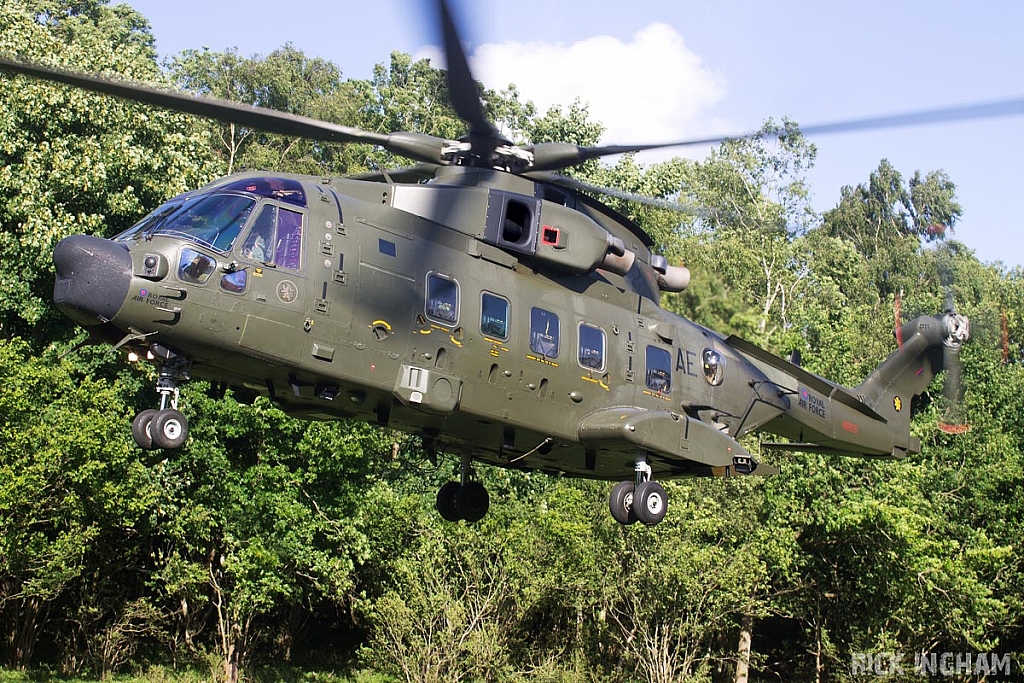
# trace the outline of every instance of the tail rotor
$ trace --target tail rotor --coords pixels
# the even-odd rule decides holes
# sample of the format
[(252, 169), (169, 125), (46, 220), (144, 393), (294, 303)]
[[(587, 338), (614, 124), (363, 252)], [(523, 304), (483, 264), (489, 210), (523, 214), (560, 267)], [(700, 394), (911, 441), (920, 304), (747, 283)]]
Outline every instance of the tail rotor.
[[(944, 370), (941, 411), (938, 429), (946, 434), (963, 434), (970, 430), (963, 404), (964, 391), (963, 370), (960, 355), (963, 344), (971, 337), (970, 318), (957, 312), (954, 299), (951, 255), (944, 251), (938, 254), (938, 276), (945, 295), (944, 312), (940, 315), (916, 317), (912, 323), (904, 323), (903, 291), (896, 292), (894, 303), (895, 333), (897, 344), (901, 349), (905, 341), (923, 326), (927, 327), (938, 323), (942, 342), (941, 367), (935, 370)], [(940, 360), (936, 358), (932, 361), (936, 366)]]

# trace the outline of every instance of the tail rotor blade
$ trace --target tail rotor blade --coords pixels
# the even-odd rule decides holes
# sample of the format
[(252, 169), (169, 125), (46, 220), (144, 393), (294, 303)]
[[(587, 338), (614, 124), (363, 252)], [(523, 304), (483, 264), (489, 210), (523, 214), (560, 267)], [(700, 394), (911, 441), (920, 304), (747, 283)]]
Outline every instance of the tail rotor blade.
[(966, 317), (949, 312), (945, 317), (946, 339), (943, 348), (943, 360), (945, 375), (943, 390), (943, 415), (938, 427), (942, 431), (949, 434), (960, 434), (968, 432), (970, 427), (966, 420), (963, 404), (963, 374), (960, 353), (963, 342), (969, 338), (969, 323)]

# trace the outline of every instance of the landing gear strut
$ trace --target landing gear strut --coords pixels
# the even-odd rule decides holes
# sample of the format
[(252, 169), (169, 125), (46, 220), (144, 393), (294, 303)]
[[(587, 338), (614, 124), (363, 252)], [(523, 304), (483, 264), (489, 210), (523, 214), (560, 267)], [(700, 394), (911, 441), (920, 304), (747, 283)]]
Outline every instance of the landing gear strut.
[(132, 434), (137, 445), (145, 450), (154, 450), (160, 448), (171, 450), (179, 448), (188, 437), (188, 421), (178, 409), (179, 396), (178, 383), (190, 379), (190, 363), (182, 357), (167, 351), (168, 357), (160, 367), (156, 390), (160, 396), (159, 410), (149, 409), (141, 411), (134, 419), (132, 425)]
[(613, 487), (609, 499), (610, 512), (615, 520), (624, 526), (639, 521), (648, 526), (654, 526), (663, 520), (667, 511), (668, 501), (667, 493), (661, 485), (651, 479), (651, 470), (644, 452), (638, 452), (636, 459), (636, 481), (621, 481)]
[(438, 492), (436, 500), (436, 508), (441, 516), (448, 521), (455, 522), (461, 519), (471, 523), (478, 521), (484, 517), (489, 508), (489, 495), (485, 487), (478, 482), (472, 480), (471, 458), (467, 455), (463, 455), (460, 464), (460, 481), (452, 481), (443, 485)]

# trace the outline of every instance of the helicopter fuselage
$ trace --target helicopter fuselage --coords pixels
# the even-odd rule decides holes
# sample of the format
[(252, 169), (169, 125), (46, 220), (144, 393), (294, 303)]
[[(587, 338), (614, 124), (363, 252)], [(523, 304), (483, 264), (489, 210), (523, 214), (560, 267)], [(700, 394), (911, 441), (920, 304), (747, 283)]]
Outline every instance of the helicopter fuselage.
[[(921, 447), (909, 434), (909, 402), (942, 367), (935, 353), (951, 340), (943, 317), (922, 317), (902, 330), (906, 343), (854, 390), (843, 388), (733, 336), (728, 338), (659, 307), (660, 291), (678, 291), (688, 283), (690, 273), (651, 253), (647, 234), (597, 201), (513, 174), (452, 167), (426, 185), (262, 174), (235, 175), (169, 201), (112, 241), (78, 234), (62, 241), (55, 251), (55, 302), (100, 340), (159, 365), (160, 410), (142, 411), (132, 426), (140, 447), (177, 448), (187, 437), (187, 419), (177, 411), (177, 382), (198, 376), (243, 398), (264, 395), (289, 414), (314, 421), (353, 418), (421, 435), (428, 451), (460, 454), (464, 481), (438, 493), (438, 508), (446, 518), (476, 520), (487, 510), (486, 491), (470, 478), (471, 461), (596, 479), (623, 480), (610, 494), (612, 515), (625, 524), (639, 518), (652, 525), (664, 516), (665, 494), (652, 478), (776, 473), (777, 469), (757, 462), (737, 439), (763, 429), (788, 438), (778, 449), (899, 458)], [(634, 505), (633, 489), (646, 502)]]
[[(747, 452), (732, 438), (777, 414), (787, 403), (754, 401), (750, 385), (767, 381), (765, 375), (710, 331), (656, 306), (657, 277), (641, 235), (619, 231), (633, 260), (621, 275), (599, 267), (607, 254), (608, 230), (572, 206), (491, 186), (407, 185), (252, 174), (228, 179), (169, 203), (173, 226), (146, 220), (108, 244), (128, 270), (115, 287), (127, 291), (107, 295), (106, 310), (97, 314), (95, 302), (68, 299), (68, 267), (58, 264), (57, 303), (81, 323), (136, 355), (187, 357), (192, 375), (234, 387), (239, 394), (263, 393), (292, 415), (310, 419), (357, 418), (425, 435), (440, 450), (469, 454), (487, 462), (606, 479), (620, 478), (635, 467), (635, 451), (645, 443), (679, 455), (652, 459), (653, 472), (668, 476), (722, 473)], [(275, 255), (251, 253), (255, 234), (274, 221), (264, 215), (277, 214)], [(647, 421), (633, 440), (622, 435), (631, 416)], [(213, 232), (227, 217), (240, 225)], [(81, 281), (83, 265), (74, 266), (71, 277)]]

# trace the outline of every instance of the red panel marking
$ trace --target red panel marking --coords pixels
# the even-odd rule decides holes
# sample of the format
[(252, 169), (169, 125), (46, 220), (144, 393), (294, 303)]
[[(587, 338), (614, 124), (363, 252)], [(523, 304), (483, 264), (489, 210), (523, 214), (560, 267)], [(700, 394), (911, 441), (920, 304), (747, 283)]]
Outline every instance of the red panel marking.
[(557, 246), (560, 240), (560, 229), (555, 227), (547, 226), (542, 226), (542, 243)]
[(842, 424), (842, 428), (847, 431), (851, 433), (855, 434), (859, 433), (859, 426), (856, 424), (846, 420), (844, 420)]

